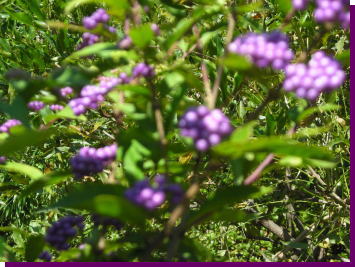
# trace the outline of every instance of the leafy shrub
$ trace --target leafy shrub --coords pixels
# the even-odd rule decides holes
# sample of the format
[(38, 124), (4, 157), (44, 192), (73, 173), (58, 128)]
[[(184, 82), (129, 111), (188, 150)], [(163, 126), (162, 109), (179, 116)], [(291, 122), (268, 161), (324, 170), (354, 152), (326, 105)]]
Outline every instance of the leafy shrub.
[(7, 261), (346, 261), (349, 257), (349, 25), (349, 5), (341, 0), (294, 1), (284, 0), (260, 1), (226, 0), (210, 1), (80, 0), (64, 1), (17, 0), (1, 3), (0, 60), (0, 202), (0, 260)]

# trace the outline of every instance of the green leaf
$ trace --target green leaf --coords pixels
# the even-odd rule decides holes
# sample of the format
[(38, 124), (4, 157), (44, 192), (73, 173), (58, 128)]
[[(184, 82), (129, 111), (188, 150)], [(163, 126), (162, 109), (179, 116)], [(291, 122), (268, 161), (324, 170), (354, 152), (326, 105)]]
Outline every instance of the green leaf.
[(345, 50), (335, 56), (336, 59), (341, 62), (344, 67), (348, 67), (350, 64), (350, 50), (348, 49), (346, 50)]
[(219, 35), (223, 30), (223, 28), (221, 28), (217, 29), (218, 30), (203, 33), (200, 39), (201, 45), (203, 47), (205, 47), (211, 40)]
[(284, 243), (285, 246), (293, 248), (297, 248), (306, 249), (308, 248), (308, 244), (306, 243), (299, 242), (293, 241), (289, 242), (281, 242)]
[(255, 152), (272, 153), (282, 157), (289, 156), (293, 156), (300, 157), (305, 160), (305, 159), (314, 160), (320, 160), (334, 163), (334, 158), (330, 151), (320, 147), (312, 146), (307, 145), (290, 139), (286, 137), (263, 137), (258, 139), (245, 142), (237, 142), (232, 140), (224, 142), (220, 144), (213, 149), (216, 153), (222, 156), (230, 157), (232, 159), (239, 158), (244, 155), (248, 152)]
[(37, 179), (28, 185), (23, 191), (20, 196), (20, 197), (24, 197), (32, 193), (38, 192), (38, 191), (50, 186), (58, 184), (68, 179), (69, 178), (73, 177), (73, 174), (70, 172), (55, 172), (48, 174)]
[(23, 23), (24, 24), (28, 25), (35, 26), (33, 18), (29, 15), (23, 12), (8, 12), (13, 19)]
[(97, 56), (102, 58), (103, 59), (110, 59), (116, 62), (118, 62), (122, 59), (124, 59), (128, 61), (136, 61), (138, 58), (138, 56), (135, 51), (131, 50), (120, 50), (116, 49), (114, 50), (102, 50), (98, 52), (97, 51)]
[(15, 190), (20, 189), (20, 186), (17, 185), (17, 183), (1, 183), (0, 186), (0, 193), (7, 192), (7, 191), (11, 191)]
[(244, 222), (248, 221), (256, 217), (251, 214), (248, 214), (241, 210), (233, 209), (225, 209), (221, 211), (215, 213), (208, 219), (214, 221), (214, 222), (221, 221), (233, 223)]
[(319, 127), (313, 127), (299, 128), (295, 134), (294, 133), (293, 137), (298, 138), (302, 138), (307, 137), (307, 138), (319, 135), (329, 131), (330, 130), (330, 126), (328, 124), (327, 126)]
[(86, 4), (95, 3), (99, 3), (102, 1), (98, 0), (70, 0), (66, 5), (65, 9), (65, 13), (70, 13), (73, 9), (77, 8), (82, 5)]
[(124, 196), (125, 188), (116, 185), (108, 184), (102, 184), (97, 182), (97, 183), (74, 185), (71, 189), (67, 196), (65, 196), (56, 203), (50, 206), (49, 209), (58, 208), (67, 208), (85, 210), (102, 215), (111, 216), (119, 219), (124, 222), (141, 225), (144, 223), (144, 211), (127, 200)]
[(301, 157), (291, 156), (287, 156), (281, 159), (280, 158), (279, 164), (286, 166), (293, 167), (299, 167), (303, 165), (304, 163), (303, 159)]
[(240, 71), (240, 70), (244, 71), (248, 70), (252, 68), (252, 63), (245, 57), (240, 55), (234, 54), (227, 54), (229, 55), (225, 58), (221, 60), (221, 63), (227, 67), (234, 70)]
[(66, 5), (65, 12), (66, 14), (70, 13), (73, 9), (77, 8), (82, 5), (87, 4), (94, 3), (98, 4), (100, 3), (104, 3), (108, 5), (110, 12), (110, 13), (121, 17), (130, 6), (129, 7), (129, 2), (126, 0), (72, 0)]
[(278, 4), (278, 8), (282, 13), (286, 14), (292, 9), (292, 5), (291, 0), (276, 0), (277, 6)]
[(139, 48), (143, 48), (147, 46), (150, 43), (154, 36), (154, 32), (152, 30), (149, 23), (144, 25), (141, 25), (131, 29), (129, 33), (129, 35), (131, 38), (134, 44)]
[(39, 0), (27, 0), (27, 5), (30, 10), (35, 14), (37, 15), (39, 19), (44, 20), (45, 20), (45, 16), (41, 10), (40, 8), (40, 4)]
[(340, 106), (334, 104), (328, 103), (325, 104), (320, 106), (317, 106), (311, 107), (305, 110), (301, 113), (299, 115), (297, 119), (298, 122), (303, 122), (301, 121), (305, 120), (314, 114), (320, 112), (318, 113), (322, 113), (330, 111), (335, 111), (340, 109)]
[(16, 233), (20, 234), (24, 236), (28, 236), (29, 234), (25, 231), (17, 227), (9, 226), (3, 226), (5, 227), (0, 227), (0, 232), (18, 232)]
[(66, 60), (66, 61), (75, 59), (76, 58), (89, 56), (98, 54), (103, 51), (115, 51), (117, 50), (117, 46), (113, 43), (104, 42), (100, 42), (86, 47), (79, 50), (71, 54)]
[(238, 13), (245, 13), (255, 11), (261, 9), (263, 6), (263, 1), (257, 1), (252, 3), (244, 5), (237, 5), (236, 9)]
[(119, 86), (119, 90), (130, 92), (132, 92), (138, 95), (141, 95), (147, 97), (151, 97), (151, 90), (143, 86), (139, 85), (133, 85), (126, 84), (128, 85), (121, 85)]
[(6, 113), (12, 117), (12, 118), (17, 119), (21, 121), (26, 125), (28, 125), (28, 111), (26, 107), (25, 101), (22, 97), (18, 96), (11, 104), (8, 104), (4, 102), (0, 101), (0, 111), (2, 111), (5, 113)]
[(211, 249), (208, 248), (204, 246), (198, 241), (195, 239), (187, 237), (186, 237), (181, 240), (181, 245), (179, 248), (179, 252), (181, 256), (185, 261), (192, 262), (209, 262), (213, 261), (213, 253), (211, 253)]
[(204, 7), (200, 7), (195, 9), (190, 16), (179, 21), (177, 25), (172, 31), (172, 32), (167, 38), (165, 44), (166, 49), (168, 49), (177, 41), (189, 30), (190, 30), (195, 23), (206, 17), (209, 17), (221, 11), (221, 7), (219, 6), (206, 6)]
[(94, 75), (94, 74), (86, 72), (83, 70), (77, 67), (67, 67), (54, 71), (51, 76), (52, 79), (55, 80), (59, 87), (60, 86), (64, 86), (81, 87), (86, 85), (89, 84)]
[(43, 143), (51, 136), (55, 133), (54, 129), (43, 130), (41, 131), (31, 130), (24, 127), (20, 127), (18, 131), (9, 136), (6, 140), (0, 143), (0, 148), (1, 154), (5, 156), (11, 153), (17, 152), (25, 150), (29, 146), (37, 146)]
[(94, 201), (94, 206), (98, 213), (103, 214), (107, 216), (116, 217), (122, 212), (121, 209), (123, 205), (122, 206), (121, 200), (119, 197), (112, 195), (106, 195), (102, 194), (95, 197), (94, 197), (93, 203)]
[(88, 119), (83, 115), (77, 116), (73, 113), (72, 109), (68, 106), (62, 110), (53, 114), (46, 115), (43, 119), (44, 123), (46, 124), (53, 121), (60, 119), (73, 119), (78, 120), (85, 121)]
[(31, 235), (26, 242), (25, 247), (25, 257), (26, 261), (31, 262), (38, 258), (39, 255), (42, 251), (45, 245), (44, 238), (42, 235)]
[(232, 140), (236, 142), (244, 142), (248, 140), (253, 134), (254, 129), (257, 124), (257, 122), (256, 121), (252, 121), (247, 124), (237, 128), (231, 135), (230, 140)]
[(43, 175), (42, 171), (37, 168), (26, 164), (14, 162), (7, 162), (6, 164), (2, 165), (0, 165), (0, 169), (3, 169), (9, 172), (12, 172), (21, 174), (30, 178), (33, 180), (35, 180), (43, 176)]
[(150, 151), (143, 145), (140, 142), (136, 140), (132, 140), (132, 142), (130, 146), (127, 150), (124, 156), (124, 168), (128, 175), (130, 175), (136, 179), (139, 180), (143, 179), (145, 176), (141, 166), (143, 160), (146, 156), (150, 155)]
[[(224, 210), (227, 206), (231, 206), (242, 201), (259, 197), (272, 191), (272, 189), (266, 187), (244, 186), (230, 186), (232, 187), (219, 189), (209, 197), (207, 201), (201, 205), (201, 208), (197, 211), (192, 212), (188, 220), (188, 224), (191, 225), (202, 222), (208, 218), (213, 218), (212, 215), (216, 218), (221, 218), (227, 219), (228, 216), (230, 220), (232, 215)], [(235, 219), (237, 220), (238, 216), (236, 215)], [(220, 215), (214, 213), (219, 213), (222, 212)], [(242, 214), (240, 218), (243, 218)]]

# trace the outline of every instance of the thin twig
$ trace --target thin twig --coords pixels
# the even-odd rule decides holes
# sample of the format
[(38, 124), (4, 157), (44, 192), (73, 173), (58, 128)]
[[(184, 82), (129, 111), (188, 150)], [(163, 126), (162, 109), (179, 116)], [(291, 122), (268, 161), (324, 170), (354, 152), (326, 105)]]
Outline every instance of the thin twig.
[(194, 181), (193, 182), (190, 186), (186, 192), (182, 201), (172, 212), (170, 217), (166, 224), (164, 232), (165, 232), (165, 235), (170, 235), (170, 234), (175, 226), (176, 221), (179, 219), (188, 207), (191, 200), (196, 196), (198, 192), (200, 187), (200, 183), (199, 178), (197, 174), (197, 169), (201, 159), (200, 155), (198, 155), (192, 175)]
[[(321, 178), (319, 174), (315, 172), (315, 170), (311, 167), (309, 165), (309, 169), (312, 176), (318, 181), (320, 185), (324, 187), (328, 187), (328, 186)], [(328, 195), (332, 198), (339, 204), (347, 208), (349, 208), (349, 205), (347, 205), (346, 201), (340, 198), (335, 192), (332, 192)], [(324, 189), (321, 191), (325, 192), (326, 190)]]
[(151, 80), (149, 78), (147, 81), (152, 93), (152, 107), (154, 115), (156, 126), (159, 136), (162, 151), (165, 162), (165, 175), (168, 176), (169, 170), (168, 165), (168, 161), (167, 148), (168, 142), (166, 138), (163, 119), (162, 113), (156, 90)]
[[(215, 107), (216, 102), (221, 81), (224, 67), (223, 68), (223, 64), (219, 63), (217, 71), (217, 73), (212, 90), (211, 100), (210, 100), (212, 108), (213, 107)], [(235, 14), (231, 12), (228, 16), (228, 27), (227, 34), (225, 42), (225, 50), (223, 58), (225, 58), (227, 54), (227, 47), (232, 40), (235, 26)], [(233, 10), (233, 8), (230, 9)]]
[[(266, 167), (272, 163), (275, 156), (274, 154), (270, 153), (259, 165), (252, 173), (252, 174), (247, 177), (244, 181), (244, 185), (249, 185), (257, 181), (260, 177), (262, 172)], [(291, 135), (295, 132), (296, 128), (296, 125), (289, 130), (287, 134), (290, 135)]]

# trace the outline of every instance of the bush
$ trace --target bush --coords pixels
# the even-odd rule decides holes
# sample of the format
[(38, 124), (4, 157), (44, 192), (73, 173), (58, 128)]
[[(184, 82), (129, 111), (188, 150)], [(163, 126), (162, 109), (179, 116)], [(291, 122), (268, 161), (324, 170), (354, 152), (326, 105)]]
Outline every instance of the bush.
[(348, 4), (341, 0), (294, 1), (284, 0), (260, 1), (224, 0), (212, 1), (80, 0), (63, 1), (18, 0), (2, 4), (0, 40), (0, 202), (0, 261), (349, 261), (349, 242), (349, 22), (350, 16)]

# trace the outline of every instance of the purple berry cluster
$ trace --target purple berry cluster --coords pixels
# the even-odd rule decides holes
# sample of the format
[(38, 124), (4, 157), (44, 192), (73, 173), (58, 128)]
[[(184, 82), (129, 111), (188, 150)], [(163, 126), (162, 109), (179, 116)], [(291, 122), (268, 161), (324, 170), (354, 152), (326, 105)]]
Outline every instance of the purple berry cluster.
[(11, 128), (22, 124), (21, 121), (14, 119), (12, 119), (7, 121), (1, 125), (0, 126), (0, 132), (6, 133), (10, 133), (9, 132)]
[(51, 104), (49, 108), (53, 111), (60, 111), (64, 109), (64, 106), (56, 104), (53, 104), (52, 106)]
[(345, 78), (345, 73), (342, 69), (340, 63), (331, 57), (326, 55), (323, 51), (319, 51), (313, 54), (308, 64), (291, 64), (286, 67), (285, 73), (286, 77), (283, 86), (286, 91), (294, 91), (298, 97), (310, 100), (314, 100), (323, 92), (329, 92), (336, 89), (341, 86)]
[(28, 103), (27, 106), (30, 109), (34, 111), (38, 111), (44, 108), (45, 106), (45, 104), (41, 101), (32, 101)]
[(90, 16), (84, 18), (83, 21), (83, 25), (86, 29), (91, 30), (96, 28), (100, 23), (105, 24), (109, 21), (110, 17), (104, 9), (100, 8), (101, 9), (98, 9)]
[(68, 241), (75, 236), (78, 232), (78, 230), (83, 230), (84, 226), (83, 221), (83, 217), (79, 216), (67, 216), (62, 218), (58, 221), (52, 224), (52, 225), (47, 231), (45, 239), (49, 244), (58, 250), (66, 250), (70, 248)]
[(62, 97), (66, 97), (72, 94), (73, 94), (73, 89), (70, 87), (65, 87), (60, 89), (60, 94)]
[(292, 0), (292, 5), (295, 10), (303, 10), (307, 8), (309, 0)]
[(79, 98), (72, 99), (69, 103), (69, 105), (72, 109), (75, 115), (80, 115), (84, 113), (89, 109), (94, 109), (98, 108), (99, 104), (104, 101), (105, 95), (113, 89), (117, 85), (126, 83), (126, 75), (122, 74), (121, 73), (120, 77), (109, 77), (101, 78), (100, 85), (88, 85), (82, 88)]
[(151, 77), (155, 75), (155, 71), (153, 67), (145, 63), (139, 63), (134, 67), (132, 72), (132, 76), (130, 78), (126, 73), (122, 73), (117, 77), (105, 77), (103, 76), (99, 77), (100, 85), (88, 85), (82, 88), (80, 95), (80, 97), (73, 99), (69, 102), (69, 105), (72, 109), (75, 115), (80, 115), (84, 113), (89, 109), (94, 109), (98, 108), (99, 104), (104, 101), (105, 95), (118, 85), (122, 84), (126, 84), (130, 83), (134, 79), (140, 77)]
[[(84, 18), (83, 21), (83, 25), (86, 29), (91, 30), (95, 29), (100, 24), (102, 24), (104, 28), (108, 30), (109, 32), (113, 33), (117, 32), (115, 28), (111, 26), (106, 25), (110, 19), (110, 17), (104, 9), (100, 8), (100, 9), (96, 10), (92, 15)], [(98, 42), (100, 38), (99, 36), (88, 32), (85, 32), (82, 37), (83, 38), (83, 42), (79, 45), (78, 49), (81, 49), (87, 46), (94, 44)]]
[(289, 48), (288, 39), (286, 35), (278, 31), (271, 32), (258, 34), (256, 33), (250, 33), (237, 37), (234, 41), (229, 44), (228, 48), (229, 52), (242, 55), (247, 57), (257, 66), (261, 68), (271, 67), (277, 70), (284, 69), (289, 62), (293, 59), (294, 55), (291, 49)]
[(155, 35), (158, 36), (159, 36), (161, 32), (160, 33), (160, 29), (158, 25), (154, 23), (152, 25), (151, 23), (151, 28)]
[(153, 67), (143, 62), (138, 64), (133, 68), (132, 74), (133, 78), (142, 77), (152, 77), (155, 75), (155, 71)]
[(41, 252), (39, 256), (38, 257), (38, 258), (43, 260), (46, 261), (51, 261), (52, 257), (52, 256), (48, 251), (44, 251), (42, 252)]
[(181, 118), (179, 122), (179, 126), (181, 131), (181, 135), (187, 137), (193, 138), (196, 149), (200, 151), (204, 151), (208, 150), (212, 146), (217, 145), (225, 137), (229, 136), (232, 132), (233, 128), (228, 118), (224, 115), (222, 111), (218, 109), (210, 110), (204, 106), (195, 107), (189, 108), (186, 112)]
[(130, 189), (126, 190), (125, 195), (130, 201), (150, 211), (155, 209), (162, 205), (165, 201), (168, 193), (171, 197), (172, 203), (177, 204), (183, 199), (184, 193), (181, 187), (177, 184), (171, 184), (166, 182), (165, 176), (161, 175), (157, 175), (154, 180), (156, 185), (151, 185), (148, 179), (143, 180), (138, 182)]
[(131, 48), (133, 44), (132, 39), (128, 36), (126, 36), (118, 42), (118, 47), (121, 49), (125, 49), (123, 50), (129, 49)]
[(343, 28), (349, 28), (350, 22), (349, 0), (316, 0), (316, 8), (314, 12), (314, 17), (317, 22), (336, 22), (341, 24)]
[(108, 227), (113, 226), (115, 229), (120, 230), (122, 227), (123, 226), (121, 222), (115, 218), (107, 216), (105, 216), (94, 214), (92, 217), (93, 222), (96, 227), (102, 226), (105, 231)]
[(90, 147), (85, 147), (81, 148), (79, 152), (71, 159), (71, 163), (72, 169), (76, 179), (82, 178), (82, 177), (96, 174), (102, 171), (108, 164), (116, 159), (117, 147), (116, 143), (111, 145), (103, 147), (98, 149)]
[(82, 36), (83, 41), (79, 44), (78, 49), (79, 50), (87, 46), (93, 45), (94, 44), (98, 42), (99, 42), (100, 37), (97, 35), (88, 32), (84, 32)]
[[(314, 13), (314, 17), (316, 21), (322, 23), (326, 22), (335, 23), (340, 23), (344, 29), (348, 29), (350, 25), (350, 21), (349, 0), (315, 0), (316, 7)], [(292, 0), (292, 5), (295, 10), (302, 10), (306, 9), (310, 1), (308, 0)]]
[(119, 74), (118, 78), (113, 77), (101, 76), (98, 79), (100, 83), (98, 84), (102, 87), (110, 89), (109, 90), (119, 84), (127, 84), (131, 82), (131, 78), (125, 73), (123, 72)]
[(7, 159), (5, 156), (0, 156), (0, 165), (3, 164), (5, 164)]

